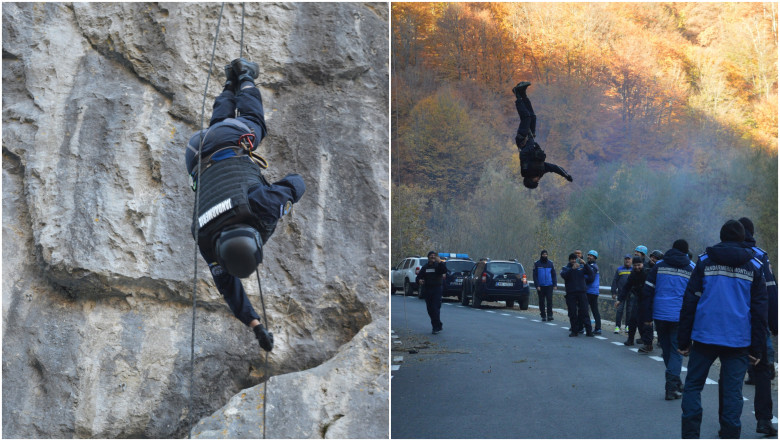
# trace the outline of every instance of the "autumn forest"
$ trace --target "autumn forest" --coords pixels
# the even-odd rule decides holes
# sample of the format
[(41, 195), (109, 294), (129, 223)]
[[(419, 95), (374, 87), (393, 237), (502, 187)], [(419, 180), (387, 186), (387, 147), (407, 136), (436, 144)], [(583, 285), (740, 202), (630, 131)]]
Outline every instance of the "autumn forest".
[[(423, 255), (429, 250), (469, 253), (473, 258), (517, 258), (528, 270), (544, 248), (559, 268), (573, 249), (598, 250), (603, 284), (607, 284), (623, 256), (639, 244), (665, 252), (678, 237), (688, 240), (695, 255), (718, 242), (720, 226), (729, 218), (750, 217), (755, 222), (757, 243), (777, 262), (778, 94), (777, 3), (392, 3), (392, 264), (409, 255)], [(575, 178), (572, 184), (554, 174), (546, 174), (536, 190), (523, 187), (514, 135), (519, 121), (511, 89), (518, 81), (531, 81), (528, 93), (537, 115), (536, 137), (550, 161), (563, 167)]]

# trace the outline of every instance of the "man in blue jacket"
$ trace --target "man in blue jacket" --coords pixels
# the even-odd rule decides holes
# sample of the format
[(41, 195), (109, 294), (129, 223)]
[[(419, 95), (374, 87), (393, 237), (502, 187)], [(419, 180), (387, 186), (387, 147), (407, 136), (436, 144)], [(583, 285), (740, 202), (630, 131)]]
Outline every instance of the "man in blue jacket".
[(586, 296), (587, 284), (593, 281), (593, 273), (589, 265), (583, 260), (573, 253), (569, 255), (569, 264), (561, 269), (560, 273), (565, 282), (566, 300), (570, 325), (570, 337), (574, 337), (578, 336), (579, 330), (584, 326), (586, 330), (586, 336), (594, 337), (588, 313), (588, 305)]
[(593, 318), (595, 322), (594, 334), (598, 335), (602, 334), (601, 327), (601, 322), (598, 299), (599, 297), (599, 284), (600, 280), (599, 269), (596, 263), (599, 254), (594, 250), (590, 250), (587, 255), (587, 265), (590, 266), (593, 273), (593, 278), (587, 287), (587, 298)]
[(700, 256), (684, 294), (678, 334), (678, 349), (683, 356), (690, 354), (682, 399), (681, 438), (699, 438), (702, 418), (701, 393), (711, 366), (717, 357), (720, 361), (719, 437), (724, 438), (739, 438), (741, 433), (740, 419), (743, 407), (742, 386), (748, 363), (758, 364), (766, 344), (767, 314), (767, 291), (761, 263), (753, 257), (753, 252), (743, 247), (742, 243), (745, 239), (745, 228), (737, 221), (729, 220), (722, 227), (720, 233), (721, 243), (709, 248)]
[(532, 274), (534, 283), (539, 300), (539, 308), (542, 321), (553, 321), (552, 303), (553, 293), (557, 284), (556, 272), (554, 268), (554, 263), (548, 259), (548, 254), (547, 250), (541, 250), (540, 259), (535, 262)]
[(773, 364), (774, 353), (772, 341), (769, 332), (775, 335), (778, 333), (777, 318), (778, 303), (777, 286), (775, 278), (772, 272), (767, 253), (757, 246), (754, 237), (754, 224), (749, 218), (743, 217), (738, 220), (745, 229), (745, 239), (743, 246), (750, 249), (754, 252), (754, 257), (762, 263), (763, 274), (765, 278), (768, 297), (768, 315), (769, 331), (767, 335), (767, 342), (764, 346), (759, 363), (754, 368), (748, 367), (748, 375), (755, 387), (754, 410), (757, 423), (756, 432), (775, 436), (779, 433), (772, 425), (773, 412), (772, 391), (771, 383), (774, 371)]
[[(662, 355), (666, 369), (665, 400), (671, 400), (682, 398), (682, 382), (680, 376), (682, 364), (682, 357), (677, 350), (677, 340), (680, 312), (686, 287), (695, 266), (687, 255), (688, 249), (688, 242), (681, 239), (674, 242), (672, 249), (666, 252), (663, 259), (658, 261), (647, 277), (642, 296), (643, 300), (640, 306), (640, 320), (649, 326), (654, 320)], [(653, 346), (640, 348), (640, 352), (650, 352)]]
[[(624, 265), (617, 268), (613, 277), (611, 288), (612, 299), (616, 301), (626, 282), (632, 270), (632, 256), (627, 254), (624, 258)], [(626, 331), (628, 326), (630, 308), (625, 303), (616, 303), (616, 320), (615, 318), (616, 327), (614, 331), (615, 335), (619, 333), (623, 317), (625, 314)]]

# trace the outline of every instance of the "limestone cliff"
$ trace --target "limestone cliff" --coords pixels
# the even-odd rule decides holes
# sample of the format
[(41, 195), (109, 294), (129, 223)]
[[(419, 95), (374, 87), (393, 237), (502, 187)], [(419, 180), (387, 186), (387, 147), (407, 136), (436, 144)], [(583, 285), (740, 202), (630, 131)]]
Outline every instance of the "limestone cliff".
[[(185, 142), (200, 126), (202, 101), (220, 9), (219, 3), (3, 3), (3, 358), (2, 375), (3, 436), (10, 437), (186, 437), (195, 248), (189, 229), (194, 201), (183, 159)], [(257, 149), (270, 163), (266, 175), (271, 182), (293, 171), (304, 176), (307, 193), (280, 225), (266, 247), (260, 271), (265, 301), (277, 345), (269, 358), (268, 421), (269, 437), (387, 436), (387, 412), (388, 92), (388, 9), (385, 3), (246, 3), (243, 55), (261, 65), (257, 84), (263, 95), (270, 134)], [(234, 318), (214, 286), (205, 264), (198, 256), (198, 296), (194, 406), (195, 421), (209, 415), (263, 380), (262, 353), (250, 331)], [(239, 55), (242, 4), (225, 4), (206, 101), (206, 120), (224, 77), (221, 68)], [(256, 309), (261, 301), (255, 279), (243, 280)], [(295, 425), (281, 422), (291, 410), (305, 415)], [(343, 388), (314, 396), (313, 389)], [(362, 385), (343, 390), (349, 382)]]

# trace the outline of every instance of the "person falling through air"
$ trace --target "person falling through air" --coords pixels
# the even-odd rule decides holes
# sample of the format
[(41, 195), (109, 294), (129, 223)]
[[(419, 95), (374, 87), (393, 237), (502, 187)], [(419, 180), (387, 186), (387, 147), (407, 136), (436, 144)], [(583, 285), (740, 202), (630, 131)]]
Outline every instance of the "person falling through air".
[[(290, 212), (293, 203), (298, 202), (306, 189), (301, 175), (291, 174), (270, 185), (260, 171), (267, 166), (266, 161), (252, 152), (267, 134), (261, 95), (253, 82), (258, 76), (258, 64), (239, 58), (224, 67), (227, 78), (223, 92), (215, 99), (209, 129), (196, 132), (189, 141), (185, 154), (186, 166), (192, 179), (193, 191), (200, 187), (197, 217), (193, 218), (192, 233), (197, 242), (202, 256), (208, 264), (216, 286), (236, 318), (252, 329), (265, 352), (273, 349), (273, 336), (261, 323), (247, 296), (240, 279), (252, 275), (262, 260), (262, 247), (273, 233), (280, 218)], [(198, 150), (203, 158), (198, 167)]]
[(515, 105), (520, 118), (520, 123), (517, 130), (515, 140), (519, 153), (521, 165), (521, 174), (524, 186), (530, 189), (536, 188), (541, 177), (548, 172), (553, 172), (560, 175), (570, 182), (574, 179), (560, 166), (545, 162), (546, 155), (539, 145), (535, 140), (535, 128), (536, 116), (526, 92), (527, 87), (532, 84), (528, 82), (520, 82), (512, 90), (516, 97)]

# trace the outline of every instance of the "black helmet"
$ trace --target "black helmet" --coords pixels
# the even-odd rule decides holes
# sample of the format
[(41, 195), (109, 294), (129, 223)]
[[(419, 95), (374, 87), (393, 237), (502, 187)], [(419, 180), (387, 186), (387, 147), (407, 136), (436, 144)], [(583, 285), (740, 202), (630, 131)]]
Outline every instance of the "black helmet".
[(251, 275), (262, 261), (262, 241), (259, 233), (256, 229), (240, 223), (239, 225), (231, 226), (222, 231), (217, 239), (215, 248), (218, 262), (227, 272), (234, 276), (241, 278), (245, 278)]
[(662, 251), (658, 250), (655, 250), (649, 255), (656, 258), (656, 260), (660, 260), (663, 259), (664, 255)]

